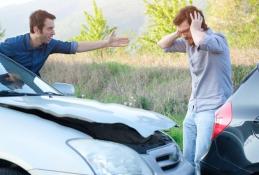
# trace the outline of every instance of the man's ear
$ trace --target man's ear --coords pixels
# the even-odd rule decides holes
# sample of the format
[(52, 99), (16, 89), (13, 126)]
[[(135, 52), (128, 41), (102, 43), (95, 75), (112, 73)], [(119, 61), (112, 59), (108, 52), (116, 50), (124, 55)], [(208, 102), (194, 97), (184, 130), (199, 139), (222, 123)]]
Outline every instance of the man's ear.
[(34, 33), (40, 33), (40, 31), (38, 27), (36, 26), (34, 26), (33, 29)]

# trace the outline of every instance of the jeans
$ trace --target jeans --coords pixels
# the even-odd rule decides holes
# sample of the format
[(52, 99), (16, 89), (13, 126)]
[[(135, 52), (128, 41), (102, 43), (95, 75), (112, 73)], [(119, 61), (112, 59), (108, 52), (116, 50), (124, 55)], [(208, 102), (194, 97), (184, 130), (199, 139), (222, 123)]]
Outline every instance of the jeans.
[(191, 109), (189, 109), (183, 122), (183, 154), (184, 158), (190, 162), (195, 168), (195, 174), (198, 175), (200, 174), (200, 161), (203, 155), (205, 155), (207, 152), (211, 143), (211, 138), (214, 124), (214, 120), (215, 116), (214, 114), (216, 110), (211, 110), (199, 112), (196, 112)]

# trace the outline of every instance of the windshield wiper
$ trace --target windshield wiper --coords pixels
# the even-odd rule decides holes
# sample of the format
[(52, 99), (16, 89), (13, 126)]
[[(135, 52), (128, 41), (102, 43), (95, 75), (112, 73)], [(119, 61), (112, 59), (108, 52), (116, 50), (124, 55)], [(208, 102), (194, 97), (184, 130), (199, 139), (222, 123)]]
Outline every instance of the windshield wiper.
[(63, 94), (56, 93), (52, 92), (44, 92), (39, 95), (43, 95), (56, 96), (63, 96)]
[(40, 94), (31, 93), (28, 93), (18, 92), (11, 90), (3, 90), (1, 91), (0, 92), (0, 97), (13, 96), (36, 96)]

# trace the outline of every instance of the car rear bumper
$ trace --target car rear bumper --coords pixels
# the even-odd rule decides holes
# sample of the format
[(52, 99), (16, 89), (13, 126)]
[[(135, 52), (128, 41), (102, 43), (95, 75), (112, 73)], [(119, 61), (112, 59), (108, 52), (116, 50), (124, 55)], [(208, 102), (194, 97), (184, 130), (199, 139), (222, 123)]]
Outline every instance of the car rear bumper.
[(210, 165), (203, 161), (200, 162), (201, 175), (250, 175), (250, 173), (244, 170), (237, 168), (233, 168), (232, 171), (230, 169), (226, 170), (217, 168)]
[(224, 174), (223, 174), (216, 168), (212, 166), (211, 166), (204, 162), (200, 162), (201, 175), (226, 175)]

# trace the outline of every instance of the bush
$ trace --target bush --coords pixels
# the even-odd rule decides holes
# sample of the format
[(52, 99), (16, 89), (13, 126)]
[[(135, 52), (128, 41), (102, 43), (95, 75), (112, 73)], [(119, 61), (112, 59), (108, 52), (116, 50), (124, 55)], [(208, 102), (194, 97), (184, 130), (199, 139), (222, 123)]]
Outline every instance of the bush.
[(252, 66), (237, 65), (233, 65), (232, 68), (233, 73), (232, 74), (233, 86), (235, 90), (240, 84), (245, 77), (246, 76), (253, 70), (255, 66), (250, 65)]

